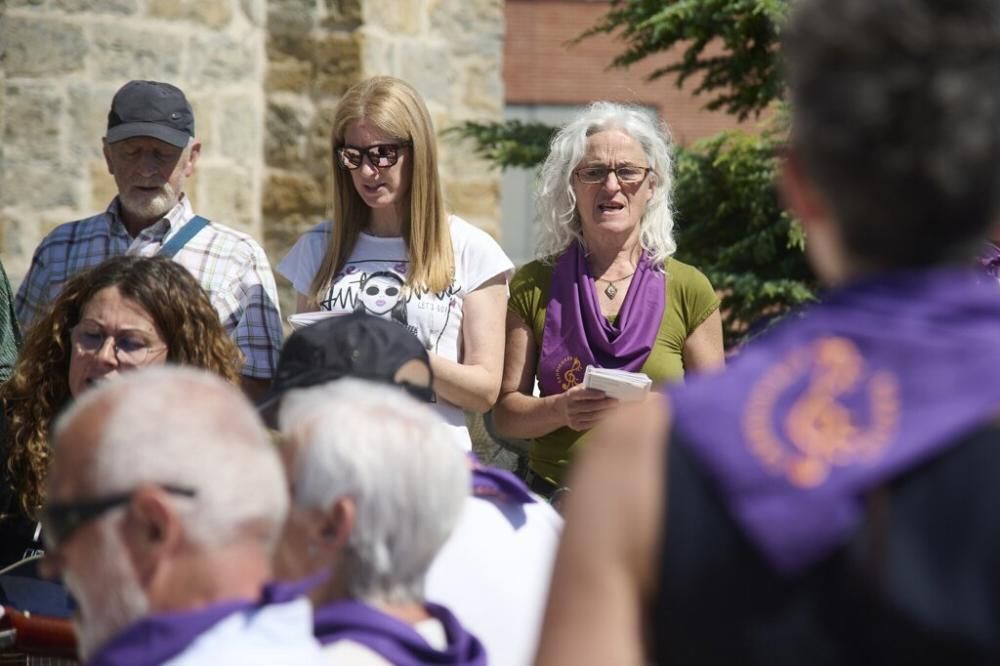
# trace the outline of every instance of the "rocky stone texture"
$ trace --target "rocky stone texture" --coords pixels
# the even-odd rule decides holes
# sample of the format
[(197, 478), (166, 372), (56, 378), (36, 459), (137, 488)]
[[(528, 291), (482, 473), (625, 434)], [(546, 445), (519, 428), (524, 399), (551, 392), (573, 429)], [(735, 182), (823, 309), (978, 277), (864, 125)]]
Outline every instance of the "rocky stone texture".
[(0, 22), (0, 139), (0, 255), (15, 284), (24, 275), (37, 242), (56, 224), (91, 215), (105, 207), (116, 192), (103, 158), (102, 145), (111, 98), (120, 85), (133, 78), (168, 81), (184, 89), (195, 108), (197, 137), (203, 142), (202, 158), (187, 190), (201, 213), (262, 237), (260, 201), (263, 178), (265, 43), (266, 0), (8, 0)]

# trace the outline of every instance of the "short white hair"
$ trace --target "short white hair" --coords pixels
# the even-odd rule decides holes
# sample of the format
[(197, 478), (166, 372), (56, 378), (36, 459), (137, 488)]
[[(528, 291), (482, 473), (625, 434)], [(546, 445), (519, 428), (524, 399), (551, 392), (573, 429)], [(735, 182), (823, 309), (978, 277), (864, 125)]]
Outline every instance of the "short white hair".
[(470, 489), (469, 463), (438, 414), (395, 387), (347, 378), (316, 387), (289, 392), (282, 402), (279, 418), (281, 431), (299, 451), (294, 477), (294, 502), (299, 505), (327, 510), (340, 498), (351, 497), (357, 506), (356, 519), (345, 553), (349, 594), (361, 601), (422, 602), (425, 575), (436, 554), (454, 529)]
[(583, 240), (575, 193), (572, 186), (573, 173), (584, 156), (588, 137), (605, 130), (619, 130), (636, 140), (644, 152), (652, 170), (649, 177), (654, 179), (655, 188), (640, 224), (640, 245), (651, 257), (654, 265), (662, 268), (677, 248), (673, 235), (672, 185), (673, 181), (670, 133), (665, 123), (653, 121), (641, 107), (607, 102), (595, 102), (585, 111), (561, 129), (552, 140), (549, 153), (541, 169), (541, 180), (538, 188), (539, 232), (538, 252), (541, 259), (553, 259), (564, 252), (574, 240)]
[(91, 410), (105, 410), (92, 469), (79, 471), (90, 476), (93, 487), (103, 493), (126, 492), (144, 483), (184, 486), (195, 490), (196, 497), (177, 501), (174, 506), (184, 525), (186, 539), (199, 547), (212, 548), (247, 539), (257, 540), (270, 553), (278, 539), (289, 505), (287, 486), (279, 455), (254, 408), (237, 389), (206, 371), (174, 366), (162, 366), (135, 370), (84, 393), (57, 422), (52, 434), (55, 442), (73, 421)]

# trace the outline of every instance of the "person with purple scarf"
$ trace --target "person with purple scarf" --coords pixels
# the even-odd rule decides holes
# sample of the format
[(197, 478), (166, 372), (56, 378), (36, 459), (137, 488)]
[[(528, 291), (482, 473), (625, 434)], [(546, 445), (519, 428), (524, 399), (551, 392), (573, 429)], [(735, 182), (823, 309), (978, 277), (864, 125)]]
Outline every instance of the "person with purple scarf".
[(390, 389), (379, 383), (346, 378), (316, 386), (289, 391), (281, 400), (278, 419), (288, 452), (294, 507), (281, 544), (280, 559), (302, 572), (330, 571), (327, 579), (310, 593), (314, 606), (314, 634), (325, 648), (330, 664), (415, 666), (424, 665), (484, 666), (488, 661), (483, 645), (448, 608), (425, 599), (425, 578), (433, 560), (459, 520), (470, 486), (470, 465), (445, 423), (430, 407), (399, 390)]
[(830, 289), (823, 299), (759, 337), (719, 375), (704, 377), (649, 400), (595, 433), (571, 494), (538, 663), (548, 664), (1000, 664), (1000, 455), (1000, 298), (968, 259), (1000, 216), (1000, 0), (796, 0), (782, 34), (792, 113), (790, 146), (781, 177), (785, 199), (805, 227), (809, 260)]
[(301, 664), (314, 666), (326, 662), (311, 632), (312, 610), (309, 601), (289, 588), (266, 585), (271, 576), (271, 555), (288, 509), (287, 489), (280, 459), (255, 411), (236, 388), (208, 373), (187, 368), (143, 368), (87, 391), (55, 423), (52, 464), (41, 522), (46, 551), (43, 569), (48, 576), (60, 575), (78, 603), (74, 618), (81, 658), (87, 666), (188, 666)]
[[(498, 402), (494, 409), (495, 426), (501, 435), (533, 440), (529, 453), (529, 482), (534, 491), (550, 497), (562, 484), (582, 434), (606, 417), (618, 401), (581, 385), (587, 366), (643, 372), (657, 384), (680, 380), (687, 373), (720, 367), (724, 362), (719, 300), (705, 276), (693, 267), (676, 260), (670, 192), (672, 182), (670, 149), (666, 128), (637, 108), (599, 101), (558, 132), (543, 167), (539, 198), (541, 230), (538, 260), (523, 266), (512, 279), (508, 308), (505, 368)], [(532, 395), (536, 377), (540, 396)]]

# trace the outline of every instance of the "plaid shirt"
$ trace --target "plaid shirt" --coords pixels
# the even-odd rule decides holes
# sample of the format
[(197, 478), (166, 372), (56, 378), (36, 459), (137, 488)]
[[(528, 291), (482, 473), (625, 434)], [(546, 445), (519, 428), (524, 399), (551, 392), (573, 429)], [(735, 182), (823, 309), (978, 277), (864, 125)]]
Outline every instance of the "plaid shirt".
[[(267, 258), (260, 245), (249, 236), (211, 221), (174, 256), (174, 260), (187, 268), (200, 282), (220, 316), (223, 325), (245, 356), (244, 376), (267, 379), (273, 375), (283, 335), (275, 281)], [(80, 271), (95, 266), (110, 257), (122, 254), (152, 256), (182, 227), (194, 217), (189, 200), (183, 196), (178, 204), (162, 219), (131, 238), (120, 219), (118, 198), (114, 200), (105, 212), (89, 218), (60, 225), (45, 238), (36, 250), (29, 271), (21, 285), (16, 298), (16, 313), (25, 329), (57, 297), (66, 281)]]

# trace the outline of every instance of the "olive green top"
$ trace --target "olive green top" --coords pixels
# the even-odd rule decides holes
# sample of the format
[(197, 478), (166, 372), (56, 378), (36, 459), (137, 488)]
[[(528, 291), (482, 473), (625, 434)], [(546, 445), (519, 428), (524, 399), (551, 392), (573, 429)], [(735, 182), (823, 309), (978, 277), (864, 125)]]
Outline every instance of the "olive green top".
[[(671, 257), (666, 264), (666, 302), (662, 321), (654, 346), (640, 370), (651, 378), (655, 385), (683, 379), (684, 369), (682, 353), (686, 339), (707, 317), (719, 307), (719, 299), (707, 278), (695, 268)], [(547, 305), (554, 265), (537, 261), (525, 265), (517, 271), (511, 282), (508, 309), (520, 317), (533, 331), (536, 353), (540, 353)], [(529, 453), (530, 465), (533, 470), (553, 483), (560, 484), (583, 434), (565, 426), (534, 440)]]

